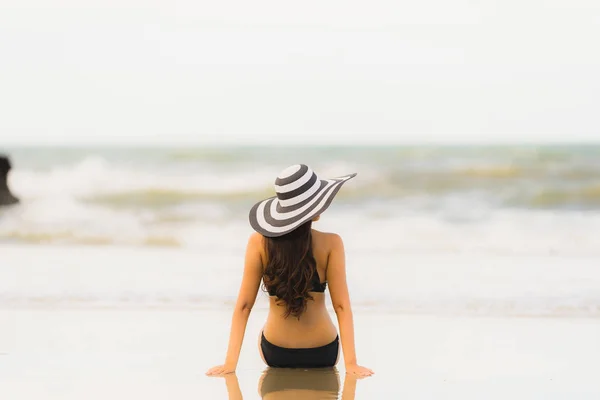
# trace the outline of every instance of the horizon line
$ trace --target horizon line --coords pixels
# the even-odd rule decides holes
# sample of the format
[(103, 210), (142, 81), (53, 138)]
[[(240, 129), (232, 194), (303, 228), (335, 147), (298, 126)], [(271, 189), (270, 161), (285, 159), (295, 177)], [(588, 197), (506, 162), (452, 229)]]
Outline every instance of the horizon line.
[(238, 142), (175, 142), (148, 142), (144, 143), (136, 142), (90, 142), (86, 143), (80, 142), (63, 143), (59, 142), (54, 143), (42, 142), (33, 144), (13, 142), (13, 143), (0, 144), (0, 149), (21, 148), (82, 148), (97, 147), (126, 148), (130, 147), (147, 148), (179, 148), (183, 147), (226, 148), (249, 148), (256, 147), (277, 148), (300, 147), (316, 148), (321, 147), (385, 147), (389, 146), (398, 147), (454, 147), (459, 146), (482, 147), (489, 147), (536, 146), (565, 146), (600, 145), (600, 139), (596, 140), (586, 140), (542, 141), (491, 141), (487, 142), (475, 141), (424, 141), (396, 142), (352, 143), (348, 142), (342, 143), (328, 142), (316, 143), (296, 142), (280, 143), (254, 142), (256, 143), (242, 141)]

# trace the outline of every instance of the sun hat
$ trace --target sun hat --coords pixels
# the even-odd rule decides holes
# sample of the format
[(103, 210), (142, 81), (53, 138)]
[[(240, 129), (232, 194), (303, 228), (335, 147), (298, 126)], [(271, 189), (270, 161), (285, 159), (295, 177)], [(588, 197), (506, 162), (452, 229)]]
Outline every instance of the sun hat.
[(249, 219), (252, 228), (266, 237), (276, 237), (284, 235), (292, 231), (304, 223), (319, 215), (328, 208), (336, 194), (344, 183), (354, 177), (356, 173), (321, 181), (316, 174), (307, 166), (303, 164), (297, 164), (284, 169), (275, 180), (275, 189), (276, 195), (256, 203), (250, 210)]

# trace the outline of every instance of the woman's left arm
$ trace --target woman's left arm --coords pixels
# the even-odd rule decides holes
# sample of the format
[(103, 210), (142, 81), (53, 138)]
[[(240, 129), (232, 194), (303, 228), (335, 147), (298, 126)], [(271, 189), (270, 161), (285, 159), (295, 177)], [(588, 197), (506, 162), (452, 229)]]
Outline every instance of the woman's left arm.
[(241, 285), (232, 318), (229, 342), (227, 353), (224, 365), (220, 365), (212, 368), (207, 371), (206, 375), (221, 375), (234, 372), (237, 365), (249, 316), (256, 299), (263, 272), (262, 261), (261, 255), (263, 246), (263, 237), (259, 234), (254, 232), (249, 239), (246, 250), (244, 271)]

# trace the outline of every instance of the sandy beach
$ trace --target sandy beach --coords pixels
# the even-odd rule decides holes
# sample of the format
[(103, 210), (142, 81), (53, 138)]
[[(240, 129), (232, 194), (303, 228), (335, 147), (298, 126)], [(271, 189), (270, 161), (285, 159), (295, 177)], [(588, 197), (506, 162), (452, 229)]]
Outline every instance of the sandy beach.
[[(469, 147), (385, 147), (286, 148), (274, 152), (261, 148), (153, 148), (17, 148), (9, 153), (14, 162), (10, 185), (23, 203), (0, 211), (0, 399), (218, 399), (260, 399), (260, 382), (270, 382), (284, 397), (272, 392), (263, 398), (317, 398), (372, 399), (596, 399), (600, 397), (596, 360), (600, 359), (600, 240), (600, 210), (597, 184), (600, 174), (598, 147)], [(299, 375), (296, 380), (266, 371), (257, 351), (257, 337), (266, 317), (269, 297), (260, 291), (248, 327), (237, 373), (228, 379), (205, 377), (205, 370), (224, 361), (231, 314), (241, 279), (245, 245), (252, 230), (248, 223), (248, 210), (255, 201), (272, 194), (272, 175), (298, 156), (325, 177), (359, 171), (314, 228), (339, 234), (344, 238), (348, 282), (355, 318), (357, 359), (377, 374), (354, 385), (345, 381), (344, 366), (320, 379)], [(285, 391), (302, 381), (316, 384)], [(326, 302), (333, 316), (328, 292)]]
[[(88, 310), (15, 309), (0, 311), (0, 392), (6, 399), (132, 399), (228, 399), (226, 381), (221, 378), (204, 377), (206, 368), (222, 361), (227, 339), (229, 316), (227, 312), (204, 310), (134, 310), (92, 309)], [(600, 321), (593, 319), (497, 318), (475, 317), (454, 318), (356, 313), (357, 347), (360, 362), (374, 369), (377, 375), (357, 382), (355, 395), (356, 399), (402, 398), (427, 399), (440, 397), (462, 399), (497, 399), (516, 398), (539, 399), (596, 399), (600, 394), (597, 376), (597, 361), (600, 357)], [(259, 380), (265, 368), (257, 354), (256, 338), (266, 314), (262, 309), (252, 313), (236, 377), (244, 399), (259, 399)], [(343, 386), (344, 371), (341, 363), (339, 371)]]
[[(260, 399), (259, 382), (266, 368), (257, 353), (257, 338), (267, 313), (266, 295), (261, 292), (250, 318), (235, 381), (204, 376), (206, 369), (223, 361), (227, 343), (231, 311), (239, 279), (239, 257), (235, 254), (206, 254), (197, 250), (137, 248), (3, 245), (0, 273), (0, 394), (6, 399), (228, 399), (237, 384), (244, 399)], [(600, 394), (596, 365), (600, 355), (600, 323), (596, 301), (598, 278), (594, 258), (526, 257), (480, 257), (472, 255), (411, 254), (395, 256), (393, 265), (388, 255), (366, 258), (350, 250), (348, 279), (354, 304), (358, 361), (376, 371), (376, 376), (356, 382), (355, 399), (429, 399), (439, 397), (455, 399), (497, 399), (516, 398), (539, 399), (596, 399)], [(381, 282), (371, 269), (356, 267), (374, 262), (388, 279)], [(345, 384), (343, 362), (338, 367), (341, 393)], [(320, 398), (332, 398), (328, 391), (311, 394)], [(345, 391), (344, 399), (351, 399), (353, 390)]]

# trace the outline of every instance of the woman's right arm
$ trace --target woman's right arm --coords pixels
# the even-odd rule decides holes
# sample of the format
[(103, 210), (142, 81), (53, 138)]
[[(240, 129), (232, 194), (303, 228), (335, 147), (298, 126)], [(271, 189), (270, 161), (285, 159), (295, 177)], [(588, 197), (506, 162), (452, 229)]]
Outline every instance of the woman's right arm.
[(332, 233), (330, 237), (331, 243), (331, 247), (327, 269), (327, 280), (334, 309), (337, 316), (340, 333), (346, 371), (349, 374), (360, 376), (369, 376), (373, 374), (372, 370), (358, 365), (355, 350), (354, 332), (353, 315), (351, 307), (346, 277), (345, 258), (345, 252), (343, 242), (340, 236)]

